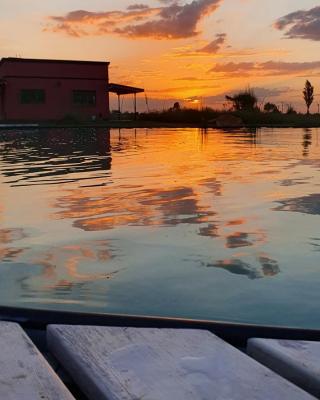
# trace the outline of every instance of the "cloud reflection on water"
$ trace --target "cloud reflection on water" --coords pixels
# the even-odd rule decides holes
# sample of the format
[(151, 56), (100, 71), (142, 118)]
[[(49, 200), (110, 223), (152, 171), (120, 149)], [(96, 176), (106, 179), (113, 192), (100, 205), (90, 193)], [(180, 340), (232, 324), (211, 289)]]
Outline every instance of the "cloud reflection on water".
[(253, 280), (258, 279), (265, 277), (272, 277), (280, 273), (280, 268), (276, 260), (272, 259), (265, 254), (258, 256), (258, 263), (261, 265), (253, 265), (240, 259), (236, 258), (221, 260), (216, 261), (218, 262), (204, 264), (207, 268), (215, 268), (222, 269), (236, 275), (244, 275)]
[[(108, 241), (88, 241), (56, 247), (48, 247), (42, 250), (37, 250), (35, 255), (33, 248), (21, 247), (17, 246), (14, 242), (28, 237), (24, 232), (18, 229), (0, 231), (0, 264), (13, 263), (18, 266), (23, 264), (25, 267), (25, 272), (30, 271), (34, 271), (29, 278), (25, 277), (19, 282), (23, 283), (23, 291), (31, 294), (35, 292), (63, 292), (67, 294), (67, 288), (71, 290), (76, 286), (102, 280), (107, 280), (111, 279), (120, 272), (120, 269), (110, 269), (109, 263), (115, 256)], [(6, 277), (9, 283), (11, 277)], [(4, 273), (0, 267), (0, 274)], [(90, 264), (90, 268), (86, 267)]]
[(298, 197), (285, 200), (276, 201), (282, 205), (273, 209), (276, 211), (283, 211), (296, 212), (306, 214), (316, 215), (320, 215), (320, 193), (315, 193), (307, 196)]
[[(132, 252), (136, 258), (145, 251), (148, 267), (158, 266), (171, 245), (176, 251), (172, 272), (187, 269), (181, 260), (194, 260), (194, 255), (200, 253), (199, 259), (190, 263), (194, 271), (199, 263), (209, 268), (211, 280), (221, 275), (219, 271), (225, 271), (226, 281), (239, 278), (257, 279), (275, 277), (280, 273), (280, 257), (273, 255), (281, 253), (276, 242), (272, 209), (279, 211), (291, 211), (319, 215), (320, 194), (310, 194), (314, 184), (312, 173), (320, 168), (318, 157), (315, 151), (316, 135), (301, 131), (297, 137), (288, 133), (283, 136), (267, 131), (264, 136), (259, 133), (184, 130), (126, 131), (91, 130), (84, 132), (67, 130), (41, 132), (13, 132), (0, 135), (1, 148), (0, 157), (1, 172), (5, 188), (19, 195), (23, 194), (30, 203), (38, 194), (46, 200), (45, 216), (48, 227), (54, 226), (56, 230), (52, 235), (36, 220), (39, 238), (27, 234), (22, 223), (20, 228), (0, 231), (0, 265), (24, 266), (31, 276), (22, 280), (24, 296), (55, 297), (67, 301), (78, 291), (89, 299), (106, 296), (108, 285), (98, 294), (94, 292), (96, 282), (118, 281), (123, 267), (132, 265)], [(138, 240), (148, 242), (150, 231), (153, 240), (152, 255)], [(140, 235), (133, 247), (120, 235)], [(146, 278), (137, 270), (134, 275), (138, 282)], [(43, 231), (49, 238), (43, 245), (40, 236)], [(30, 192), (23, 191), (23, 186), (34, 186)], [(205, 279), (203, 271), (197, 275), (197, 280)], [(278, 199), (280, 205), (274, 209), (273, 201)], [(22, 201), (21, 207), (29, 210)], [(240, 248), (247, 253), (239, 254)], [(169, 275), (166, 283), (171, 284)]]
[(13, 228), (9, 229), (0, 229), (0, 262), (6, 262), (15, 260), (17, 257), (22, 255), (27, 249), (26, 247), (13, 246), (14, 243), (27, 237), (26, 232), (21, 228)]

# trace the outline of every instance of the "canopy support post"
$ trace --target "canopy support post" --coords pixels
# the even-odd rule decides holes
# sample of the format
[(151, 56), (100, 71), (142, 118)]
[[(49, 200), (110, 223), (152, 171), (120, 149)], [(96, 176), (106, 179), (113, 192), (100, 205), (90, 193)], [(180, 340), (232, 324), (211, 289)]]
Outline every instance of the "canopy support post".
[(117, 94), (118, 98), (118, 118), (120, 121), (121, 117), (121, 106), (120, 95), (119, 93)]

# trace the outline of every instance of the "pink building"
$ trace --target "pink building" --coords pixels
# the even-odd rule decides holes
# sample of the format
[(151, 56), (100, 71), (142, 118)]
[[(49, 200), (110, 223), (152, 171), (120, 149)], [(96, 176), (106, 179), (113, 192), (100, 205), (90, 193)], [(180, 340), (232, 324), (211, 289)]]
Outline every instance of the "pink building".
[(109, 114), (109, 91), (108, 62), (74, 61), (53, 60), (10, 58), (3, 58), (0, 62), (0, 119), (4, 120), (21, 121), (54, 120), (60, 120), (70, 116), (84, 120), (88, 120), (108, 118)]

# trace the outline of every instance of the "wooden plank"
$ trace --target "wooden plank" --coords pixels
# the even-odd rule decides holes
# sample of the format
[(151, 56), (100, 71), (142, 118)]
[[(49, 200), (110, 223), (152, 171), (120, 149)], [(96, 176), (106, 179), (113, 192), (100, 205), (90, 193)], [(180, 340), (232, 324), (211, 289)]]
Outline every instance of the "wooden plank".
[(200, 400), (260, 400), (309, 399), (313, 397), (267, 369), (209, 332), (195, 330), (151, 329), (50, 325), (47, 331), (48, 347), (90, 399), (95, 400)]
[(17, 324), (4, 322), (0, 322), (0, 399), (7, 400), (70, 400), (74, 399), (44, 358), (23, 330)]
[(248, 343), (248, 353), (258, 361), (279, 374), (320, 399), (320, 342), (315, 342), (263, 339), (250, 339)]

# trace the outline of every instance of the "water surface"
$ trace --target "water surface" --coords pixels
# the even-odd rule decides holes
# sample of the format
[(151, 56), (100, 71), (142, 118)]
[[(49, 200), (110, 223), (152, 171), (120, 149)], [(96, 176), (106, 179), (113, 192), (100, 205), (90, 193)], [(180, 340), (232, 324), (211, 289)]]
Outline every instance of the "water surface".
[(320, 320), (318, 316), (320, 273), (320, 175), (319, 130), (267, 129), (251, 132), (202, 131), (197, 129), (111, 130), (78, 130), (0, 131), (0, 304), (27, 307), (150, 315), (172, 316), (320, 328)]

